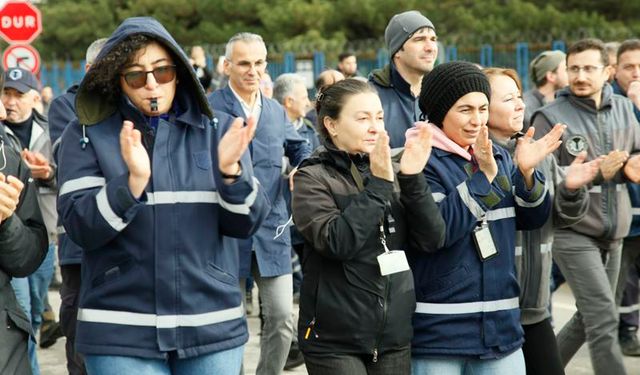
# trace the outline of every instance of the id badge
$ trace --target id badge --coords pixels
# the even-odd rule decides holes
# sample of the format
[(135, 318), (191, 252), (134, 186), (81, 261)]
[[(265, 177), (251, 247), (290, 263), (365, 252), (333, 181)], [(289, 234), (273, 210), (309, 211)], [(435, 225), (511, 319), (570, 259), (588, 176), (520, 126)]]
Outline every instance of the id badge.
[(474, 230), (473, 235), (476, 246), (480, 259), (483, 261), (497, 255), (498, 252), (496, 248), (488, 225), (486, 221), (484, 221), (481, 226)]
[(381, 275), (384, 276), (392, 274), (410, 270), (406, 256), (404, 251), (400, 250), (393, 250), (391, 251), (387, 251), (377, 257), (380, 268)]

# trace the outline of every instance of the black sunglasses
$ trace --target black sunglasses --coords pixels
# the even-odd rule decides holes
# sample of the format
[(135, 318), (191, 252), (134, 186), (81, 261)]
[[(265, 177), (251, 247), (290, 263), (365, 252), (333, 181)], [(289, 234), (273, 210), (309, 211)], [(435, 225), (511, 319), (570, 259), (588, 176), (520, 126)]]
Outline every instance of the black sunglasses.
[(142, 87), (146, 85), (148, 74), (151, 73), (153, 74), (154, 78), (158, 84), (164, 84), (170, 82), (174, 80), (176, 76), (176, 65), (167, 65), (158, 67), (150, 71), (132, 71), (122, 74), (126, 83), (133, 89), (137, 89)]

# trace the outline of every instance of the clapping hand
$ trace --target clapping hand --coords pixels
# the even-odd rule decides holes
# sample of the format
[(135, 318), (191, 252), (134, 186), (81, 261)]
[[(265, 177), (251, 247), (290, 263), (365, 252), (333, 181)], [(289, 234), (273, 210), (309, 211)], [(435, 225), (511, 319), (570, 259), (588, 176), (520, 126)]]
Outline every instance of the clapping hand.
[(581, 151), (575, 158), (568, 168), (566, 172), (564, 183), (566, 188), (571, 191), (576, 190), (589, 183), (595, 178), (598, 173), (600, 165), (603, 159), (602, 157), (596, 159), (588, 162), (584, 162), (587, 156), (587, 151)]
[[(604, 157), (600, 165), (600, 170), (602, 174), (603, 179), (607, 181), (613, 178), (617, 172), (621, 169), (629, 157), (629, 153), (625, 151), (614, 150)], [(633, 167), (629, 167), (629, 172), (633, 174)], [(625, 168), (625, 173), (626, 175), (627, 168)], [(631, 162), (634, 164), (638, 162)]]
[(493, 181), (497, 174), (498, 170), (497, 164), (493, 155), (492, 142), (489, 138), (489, 133), (487, 125), (482, 125), (481, 129), (475, 144), (473, 146), (474, 155), (478, 164), (479, 169), (484, 173), (490, 183)]
[(38, 179), (44, 180), (48, 180), (51, 175), (52, 169), (46, 157), (42, 154), (34, 151), (30, 151), (26, 148), (21, 151), (21, 156), (23, 160), (27, 166), (30, 170), (33, 178)]
[(373, 176), (392, 182), (394, 179), (394, 174), (391, 159), (391, 152), (389, 144), (389, 137), (385, 131), (381, 131), (374, 147), (369, 155), (371, 172)]
[(223, 174), (230, 175), (238, 175), (241, 170), (239, 161), (252, 140), (257, 126), (257, 121), (253, 117), (249, 117), (246, 122), (246, 127), (242, 118), (236, 118), (230, 127), (219, 141), (218, 148), (218, 157), (219, 163), (218, 168)]
[(527, 130), (526, 134), (518, 140), (514, 155), (515, 160), (523, 176), (531, 176), (535, 167), (548, 155), (555, 151), (562, 143), (560, 139), (567, 126), (563, 124), (556, 124), (545, 136), (533, 142), (533, 137), (535, 132), (535, 128), (531, 127)]
[(141, 139), (141, 132), (135, 128), (131, 121), (123, 121), (123, 126), (120, 135), (120, 140), (121, 154), (129, 170), (129, 179), (128, 183), (132, 194), (137, 198), (141, 196), (147, 184), (151, 174), (150, 161), (146, 150)]
[(400, 161), (400, 170), (402, 174), (409, 175), (420, 173), (424, 170), (432, 149), (432, 131), (427, 123), (422, 122), (417, 124), (409, 133), (408, 131), (403, 154)]
[(626, 163), (623, 170), (626, 177), (631, 181), (636, 184), (640, 183), (640, 155), (635, 155), (630, 157)]
[(11, 216), (12, 216), (16, 209), (19, 201), (20, 194), (24, 186), (24, 185), (20, 180), (13, 176), (6, 176), (0, 172), (0, 222), (2, 222)]

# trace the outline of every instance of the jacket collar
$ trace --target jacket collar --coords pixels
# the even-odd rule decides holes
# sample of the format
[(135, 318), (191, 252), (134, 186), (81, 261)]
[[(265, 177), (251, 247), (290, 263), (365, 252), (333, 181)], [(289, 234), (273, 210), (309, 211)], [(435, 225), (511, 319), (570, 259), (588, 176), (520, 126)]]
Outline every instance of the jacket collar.
[(246, 118), (244, 111), (241, 104), (231, 89), (229, 85), (226, 85), (222, 90), (223, 97), (226, 104), (226, 108), (228, 109), (230, 114), (234, 117)]
[(626, 97), (626, 93), (624, 93), (621, 87), (617, 81), (618, 80), (614, 80), (611, 84), (612, 89), (614, 94), (616, 94), (621, 95)]
[(595, 107), (595, 102), (591, 98), (579, 97), (572, 93), (569, 86), (568, 86), (560, 90), (557, 94), (556, 98), (565, 97), (572, 104), (579, 108), (589, 112), (595, 113), (599, 110), (610, 109), (612, 105), (612, 97), (614, 93), (611, 85), (606, 81), (602, 89), (600, 109)]
[(402, 77), (399, 71), (398, 71), (393, 63), (390, 63), (390, 70), (391, 82), (392, 86), (396, 88), (400, 92), (413, 99), (416, 99), (411, 91), (411, 87), (409, 83)]
[(396, 88), (396, 90), (414, 99), (415, 99), (411, 91), (410, 85), (404, 79), (397, 70), (393, 62), (391, 62), (385, 66), (381, 69), (377, 69), (371, 72), (369, 80), (383, 87), (392, 88)]

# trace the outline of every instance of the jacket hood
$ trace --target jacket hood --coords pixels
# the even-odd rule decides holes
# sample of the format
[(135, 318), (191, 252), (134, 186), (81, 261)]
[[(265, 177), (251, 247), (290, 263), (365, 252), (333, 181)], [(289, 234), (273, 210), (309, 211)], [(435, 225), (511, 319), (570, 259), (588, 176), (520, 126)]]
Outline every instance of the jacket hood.
[[(208, 104), (205, 93), (187, 56), (179, 45), (169, 33), (156, 19), (149, 17), (134, 17), (126, 20), (114, 31), (107, 41), (96, 59), (96, 63), (108, 55), (111, 50), (129, 36), (139, 34), (151, 37), (168, 49), (176, 60), (174, 64), (178, 66), (178, 72), (185, 72), (189, 75), (186, 80), (182, 77), (176, 89), (176, 98), (180, 95), (187, 95), (191, 97), (189, 101), (198, 105), (201, 113), (209, 118), (213, 117), (212, 111)], [(76, 98), (76, 107), (79, 123), (87, 126), (96, 124), (113, 114), (118, 107), (118, 101), (109, 100), (99, 93), (87, 89), (87, 82), (92, 80), (96, 72), (90, 69), (80, 84)]]
[(385, 87), (392, 87), (391, 76), (391, 65), (387, 63), (387, 65), (380, 69), (373, 70), (370, 75), (369, 80), (374, 82), (379, 85)]

